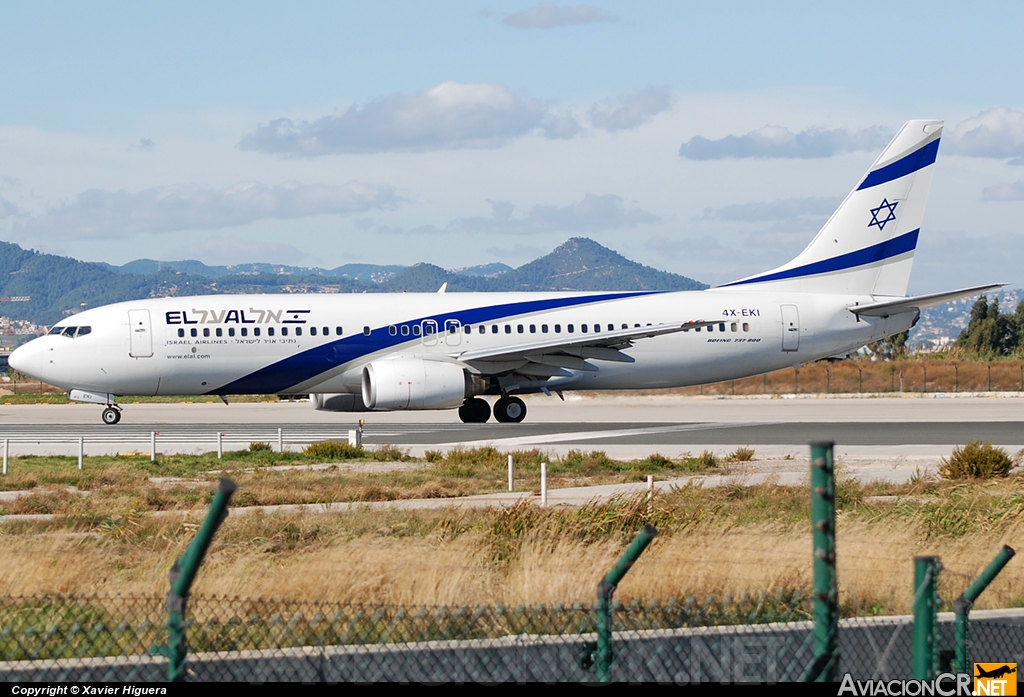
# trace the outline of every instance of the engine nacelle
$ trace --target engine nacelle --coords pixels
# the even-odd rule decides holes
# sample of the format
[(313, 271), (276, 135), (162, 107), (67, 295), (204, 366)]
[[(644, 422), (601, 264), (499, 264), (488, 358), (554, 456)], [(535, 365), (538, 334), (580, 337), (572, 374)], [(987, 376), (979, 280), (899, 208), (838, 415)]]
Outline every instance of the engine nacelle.
[(364, 412), (368, 410), (359, 394), (342, 393), (340, 394), (309, 394), (309, 401), (317, 411), (341, 412)]
[(467, 397), (473, 396), (473, 382), (468, 373), (463, 367), (452, 363), (411, 358), (376, 360), (364, 366), (362, 378), (362, 400), (369, 409), (392, 410), (417, 410), (450, 408), (460, 406)]

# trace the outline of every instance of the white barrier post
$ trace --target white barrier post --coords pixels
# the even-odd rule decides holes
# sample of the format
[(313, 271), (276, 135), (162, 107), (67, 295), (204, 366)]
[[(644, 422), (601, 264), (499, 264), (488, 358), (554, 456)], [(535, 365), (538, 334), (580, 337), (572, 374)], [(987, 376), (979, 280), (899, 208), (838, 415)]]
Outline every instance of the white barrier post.
[(79, 439), (78, 462), (78, 469), (81, 470), (83, 469), (84, 452), (84, 437), (80, 435)]
[(8, 471), (9, 445), (9, 439), (4, 439), (4, 449), (2, 467), (2, 471), (3, 475), (7, 475)]
[(151, 462), (156, 462), (156, 433), (154, 430), (151, 434)]
[(648, 513), (652, 510), (653, 505), (654, 487), (654, 475), (647, 475), (647, 501)]
[(217, 432), (217, 455), (218, 459), (222, 459), (223, 455), (223, 435), (221, 432)]
[(283, 428), (279, 427), (278, 430), (278, 452), (284, 452), (283, 439)]
[(514, 486), (513, 461), (513, 455), (509, 453), (508, 458), (507, 478), (508, 482), (508, 491), (512, 493)]
[(546, 507), (548, 495), (547, 494), (547, 463), (541, 462), (541, 503), (542, 507)]

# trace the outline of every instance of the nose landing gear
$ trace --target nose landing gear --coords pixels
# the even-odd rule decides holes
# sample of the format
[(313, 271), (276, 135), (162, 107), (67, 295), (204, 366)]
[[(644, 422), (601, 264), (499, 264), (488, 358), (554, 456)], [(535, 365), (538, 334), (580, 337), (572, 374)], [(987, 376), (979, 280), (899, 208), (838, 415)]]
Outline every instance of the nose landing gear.
[(105, 425), (115, 425), (120, 421), (121, 417), (120, 409), (115, 406), (108, 406), (102, 413), (102, 419)]

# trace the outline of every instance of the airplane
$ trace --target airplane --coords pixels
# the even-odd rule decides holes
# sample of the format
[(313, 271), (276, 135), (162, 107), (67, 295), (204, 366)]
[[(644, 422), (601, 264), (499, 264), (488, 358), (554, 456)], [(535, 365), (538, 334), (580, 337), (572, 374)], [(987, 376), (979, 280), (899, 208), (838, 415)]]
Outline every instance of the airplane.
[(457, 409), (463, 423), (521, 422), (527, 414), (521, 395), (564, 391), (672, 388), (738, 379), (841, 354), (913, 327), (922, 309), (1005, 285), (993, 284), (912, 297), (906, 294), (942, 130), (941, 120), (914, 120), (906, 123), (800, 255), (780, 267), (702, 291), (444, 293), (375, 294), (229, 295), (145, 299), (90, 309), (61, 320), (47, 333), (12, 352), (9, 365), (32, 377), (67, 390), (69, 399), (103, 405), (102, 421), (115, 425), (122, 417), (117, 395), (209, 395), (259, 394), (308, 395), (315, 409), (332, 411)]

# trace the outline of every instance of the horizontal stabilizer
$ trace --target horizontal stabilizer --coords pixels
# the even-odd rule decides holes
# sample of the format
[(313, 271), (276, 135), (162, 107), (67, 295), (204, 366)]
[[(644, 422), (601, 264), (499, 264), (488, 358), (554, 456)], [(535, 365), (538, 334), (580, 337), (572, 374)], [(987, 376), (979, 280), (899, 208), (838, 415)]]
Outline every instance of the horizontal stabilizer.
[(1005, 283), (995, 283), (969, 288), (932, 294), (897, 299), (849, 307), (850, 311), (857, 315), (879, 317), (884, 317), (931, 307), (1005, 286)]

